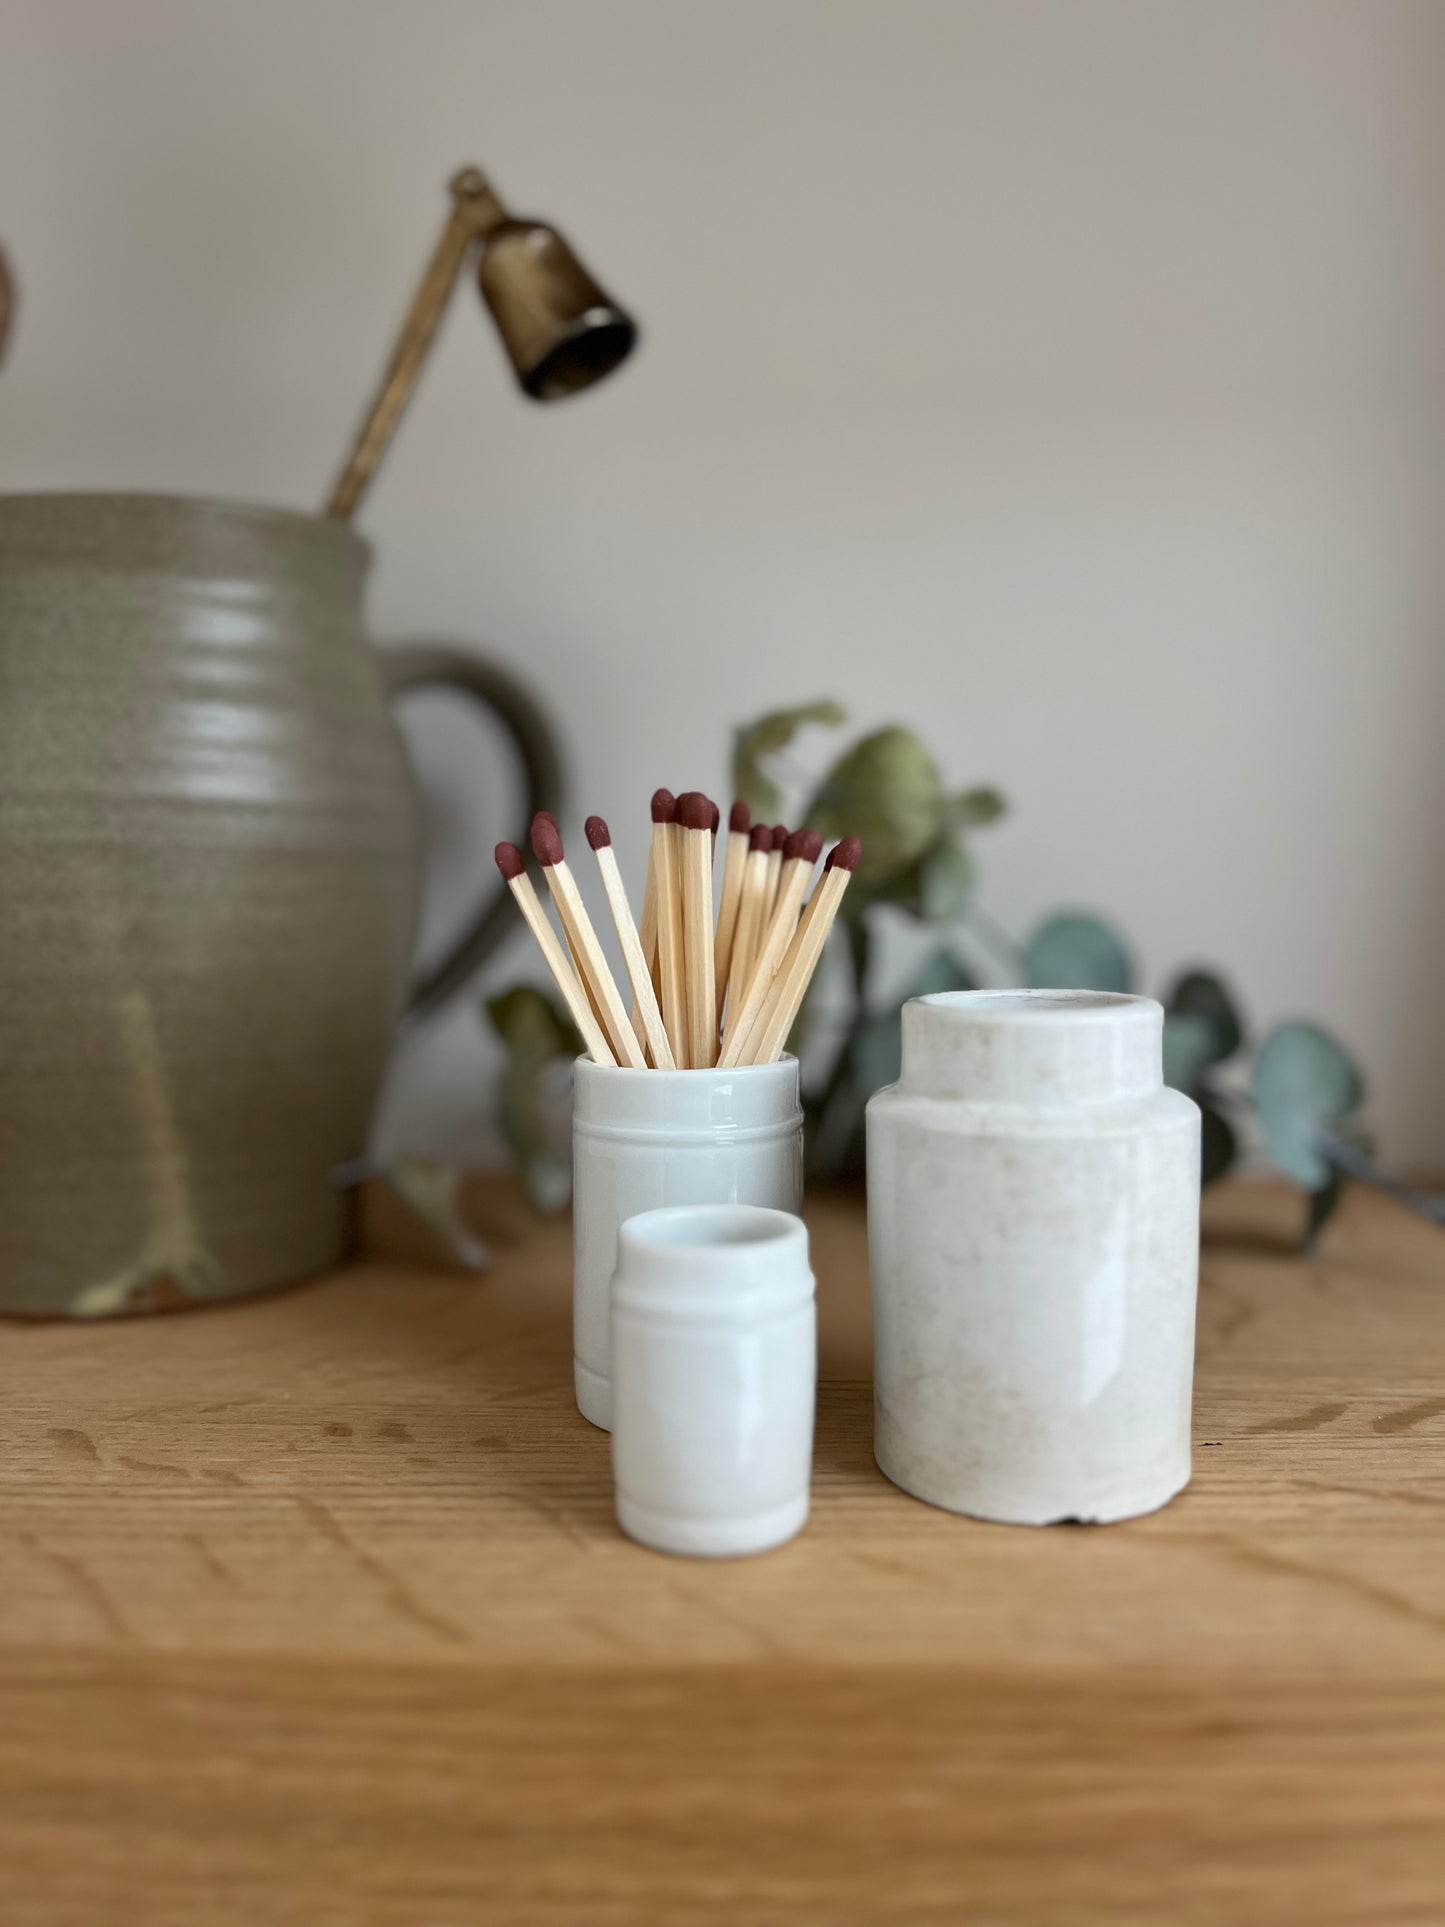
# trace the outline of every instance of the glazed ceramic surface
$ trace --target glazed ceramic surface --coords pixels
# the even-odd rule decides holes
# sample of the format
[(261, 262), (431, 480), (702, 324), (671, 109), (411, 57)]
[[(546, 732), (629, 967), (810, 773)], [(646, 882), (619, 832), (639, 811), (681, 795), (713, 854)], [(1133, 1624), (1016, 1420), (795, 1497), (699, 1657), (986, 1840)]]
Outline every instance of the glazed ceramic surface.
[(1198, 1238), (1199, 1122), (1197, 1107), (1161, 1082), (1162, 1008), (1151, 1000), (1067, 991), (940, 993), (904, 1006), (902, 1078), (870, 1101), (867, 1118), (869, 1236), (875, 1341), (875, 1455), (882, 1471), (905, 1490), (947, 1509), (1013, 1523), (1114, 1520), (1156, 1509), (1188, 1483)]
[[(167, 497), (61, 495), (0, 498), (0, 1310), (97, 1315), (217, 1298), (294, 1278), (336, 1262), (344, 1250), (346, 1209), (336, 1172), (363, 1150), (372, 1104), (407, 987), (418, 879), (418, 820), (412, 785), (383, 687), (468, 680), (470, 693), (500, 707), (485, 667), (436, 650), (405, 652), (383, 671), (360, 626), (368, 547), (341, 524), (275, 511)], [(469, 933), (468, 968), (507, 927), (501, 916)]]
[(784, 1543), (801, 1529), (808, 1515), (816, 1382), (814, 1285), (802, 1220), (785, 1212), (740, 1206), (696, 1206), (642, 1213), (622, 1225), (611, 1297), (612, 1447), (617, 1520), (627, 1535), (658, 1551), (720, 1558), (760, 1552)]
[(607, 1430), (611, 1424), (609, 1284), (616, 1261), (618, 1228), (626, 1218), (666, 1206), (690, 1204), (753, 1204), (798, 1213), (802, 1202), (802, 1123), (797, 1060), (787, 1057), (774, 1064), (734, 1069), (658, 1072), (599, 1066), (586, 1057), (577, 1062), (574, 1111), (574, 1373), (578, 1407), (591, 1422)]

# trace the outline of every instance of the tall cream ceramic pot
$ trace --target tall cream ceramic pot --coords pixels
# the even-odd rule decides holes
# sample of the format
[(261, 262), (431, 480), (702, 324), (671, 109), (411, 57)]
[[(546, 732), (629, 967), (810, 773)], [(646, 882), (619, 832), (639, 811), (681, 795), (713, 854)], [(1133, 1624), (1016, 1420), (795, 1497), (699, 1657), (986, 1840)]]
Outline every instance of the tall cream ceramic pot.
[[(385, 657), (366, 644), (360, 612), (369, 548), (346, 526), (314, 517), (198, 500), (116, 495), (0, 496), (0, 1312), (101, 1315), (226, 1297), (300, 1277), (341, 1257), (348, 1227), (336, 1170), (360, 1152), (397, 1019), (407, 1005), (419, 860), (416, 799), (386, 695), (423, 684), (451, 684), (498, 712), (519, 744), (535, 809), (556, 795), (556, 760), (547, 731), (526, 695), (497, 671), (459, 651), (423, 646)], [(447, 961), (412, 993), (412, 1008), (429, 1008), (457, 987), (509, 926), (506, 900), (483, 908)]]
[(1199, 1111), (1161, 1081), (1162, 1008), (1152, 1000), (1090, 993), (1027, 991), (938, 994), (904, 1006), (902, 1078), (870, 1101), (867, 1118), (869, 1232), (875, 1339), (875, 1456), (886, 1476), (939, 1507), (1004, 1522), (1110, 1521), (1156, 1509), (1188, 1483), (1198, 1241)]

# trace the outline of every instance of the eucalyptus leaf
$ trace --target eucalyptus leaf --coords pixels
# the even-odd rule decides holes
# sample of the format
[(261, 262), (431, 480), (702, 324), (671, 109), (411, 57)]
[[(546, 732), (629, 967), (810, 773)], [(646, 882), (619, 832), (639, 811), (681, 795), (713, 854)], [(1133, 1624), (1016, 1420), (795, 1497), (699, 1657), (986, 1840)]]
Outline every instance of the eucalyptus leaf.
[(861, 881), (855, 880), (844, 898), (839, 918), (845, 927), (861, 925), (866, 921), (866, 913), (876, 906), (885, 905), (901, 910), (919, 919), (924, 917), (922, 902), (922, 867), (927, 858), (927, 852), (924, 858), (888, 874)]
[(918, 867), (918, 907), (923, 919), (934, 922), (948, 922), (960, 913), (973, 887), (976, 876), (975, 866), (967, 850), (953, 842), (942, 840), (924, 855)]
[(556, 1216), (567, 1209), (572, 1194), (573, 1176), (570, 1153), (546, 1151), (528, 1155), (521, 1164), (521, 1176), (528, 1201), (537, 1214), (544, 1217)]
[(734, 796), (746, 803), (757, 819), (771, 821), (780, 813), (781, 799), (778, 787), (761, 767), (762, 759), (786, 748), (799, 729), (812, 722), (835, 727), (845, 722), (845, 711), (835, 702), (823, 700), (772, 713), (735, 730), (732, 767)]
[(582, 1039), (566, 1014), (535, 986), (521, 985), (487, 1002), (487, 1013), (506, 1046), (507, 1057), (498, 1086), (499, 1124), (518, 1163), (526, 1193), (534, 1208), (546, 1216), (566, 1207), (571, 1187), (569, 1145), (571, 1062), (583, 1050)]
[(1306, 1022), (1287, 1022), (1274, 1027), (1260, 1046), (1253, 1065), (1253, 1096), (1266, 1151), (1281, 1170), (1312, 1192), (1325, 1190), (1332, 1169), (1317, 1145), (1324, 1132), (1345, 1130), (1363, 1098), (1363, 1080), (1349, 1055), (1322, 1028)]
[(461, 1210), (459, 1195), (459, 1174), (455, 1167), (440, 1162), (408, 1156), (400, 1156), (381, 1166), (381, 1177), (410, 1210), (439, 1236), (461, 1266), (480, 1273), (491, 1265), (490, 1253), (469, 1226)]
[[(901, 1073), (901, 1005), (893, 1010), (864, 1018), (855, 1027), (849, 1049), (849, 1068), (853, 1082), (867, 1095), (898, 1080)], [(908, 999), (971, 987), (970, 979), (949, 952), (937, 952), (908, 992)]]
[(1197, 1099), (1201, 1114), (1201, 1182), (1205, 1187), (1221, 1178), (1232, 1166), (1238, 1154), (1237, 1136), (1229, 1120), (1210, 1097), (1202, 1095)]
[(847, 1074), (846, 1053), (843, 1071), (830, 1078), (828, 1089), (820, 1102), (811, 1107), (806, 1126), (806, 1155), (810, 1177), (838, 1181), (862, 1175), (865, 1113), (868, 1094)]
[(1043, 921), (1029, 941), (1024, 952), (1029, 984), (1033, 987), (1124, 993), (1131, 988), (1132, 968), (1127, 951), (1112, 927), (1097, 917), (1086, 913), (1059, 913)]
[(1176, 1012), (1166, 1009), (1163, 1028), (1163, 1073), (1165, 1083), (1173, 1089), (1190, 1094), (1195, 1092), (1202, 1074), (1216, 1060), (1215, 1034), (1207, 1018), (1195, 1011)]
[(908, 1000), (929, 995), (976, 988), (972, 978), (954, 955), (948, 950), (940, 950), (935, 953), (908, 992)]
[(1006, 800), (998, 790), (990, 786), (982, 786), (945, 799), (945, 821), (948, 828), (956, 832), (967, 829), (984, 827), (992, 823), (1005, 813), (1008, 806)]
[(1191, 1018), (1204, 1026), (1210, 1038), (1210, 1055), (1203, 1060), (1205, 1065), (1223, 1062), (1240, 1048), (1244, 1039), (1243, 1025), (1231, 995), (1221, 979), (1213, 973), (1195, 970), (1180, 975), (1163, 999), (1168, 1018)]
[(528, 1202), (540, 1213), (547, 1216), (564, 1208), (571, 1193), (570, 1137), (572, 1066), (570, 1058), (557, 1057), (541, 1062), (524, 1059), (511, 1059), (501, 1078), (498, 1091), (498, 1115), (502, 1130), (517, 1160)]
[(487, 1014), (511, 1057), (540, 1062), (562, 1055), (573, 1057), (581, 1053), (583, 1045), (580, 1035), (562, 1008), (537, 987), (526, 983), (490, 999), (486, 1005)]
[(901, 1010), (896, 1009), (863, 1019), (854, 1030), (849, 1048), (849, 1063), (853, 1081), (865, 1096), (898, 1080), (901, 1070)]
[(865, 890), (892, 877), (918, 860), (937, 840), (943, 827), (944, 801), (941, 778), (933, 759), (917, 737), (903, 728), (887, 728), (862, 739), (833, 768), (806, 809), (805, 821), (831, 839), (854, 834), (862, 839), (862, 855), (854, 876)]

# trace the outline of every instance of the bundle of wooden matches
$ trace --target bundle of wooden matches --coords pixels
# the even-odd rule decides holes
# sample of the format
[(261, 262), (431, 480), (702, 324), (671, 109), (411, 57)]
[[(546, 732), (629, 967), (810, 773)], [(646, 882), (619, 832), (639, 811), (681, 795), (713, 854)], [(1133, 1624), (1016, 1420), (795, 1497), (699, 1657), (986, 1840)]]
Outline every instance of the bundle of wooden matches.
[(859, 839), (847, 836), (831, 850), (816, 888), (807, 890), (825, 841), (816, 831), (751, 826), (748, 807), (736, 802), (730, 815), (718, 887), (714, 881), (720, 811), (699, 791), (677, 796), (662, 788), (651, 798), (652, 834), (640, 925), (634, 919), (604, 820), (594, 815), (585, 824), (631, 989), (630, 1009), (619, 990), (564, 854), (556, 820), (544, 811), (532, 822), (531, 841), (558, 913), (564, 941), (559, 941), (514, 843), (497, 844), (495, 856), (591, 1056), (599, 1064), (645, 1070), (728, 1068), (771, 1063), (780, 1058), (862, 850)]

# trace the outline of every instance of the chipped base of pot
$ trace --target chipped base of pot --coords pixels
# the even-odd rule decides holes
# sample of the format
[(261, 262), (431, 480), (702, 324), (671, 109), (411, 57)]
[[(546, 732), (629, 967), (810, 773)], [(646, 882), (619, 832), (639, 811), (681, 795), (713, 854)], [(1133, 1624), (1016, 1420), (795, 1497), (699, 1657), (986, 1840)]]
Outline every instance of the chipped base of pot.
[(1040, 1488), (1025, 1492), (1007, 1492), (997, 1487), (978, 1486), (965, 1493), (957, 1491), (945, 1495), (937, 1488), (925, 1490), (902, 1469), (890, 1464), (886, 1450), (877, 1446), (874, 1458), (881, 1472), (902, 1491), (938, 1509), (985, 1522), (1036, 1527), (1065, 1524), (1111, 1524), (1157, 1512), (1189, 1485), (1193, 1467), (1171, 1467), (1167, 1474), (1124, 1487), (1103, 1490)]

